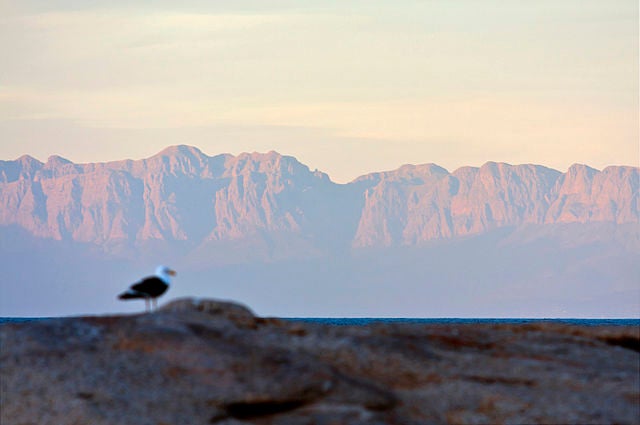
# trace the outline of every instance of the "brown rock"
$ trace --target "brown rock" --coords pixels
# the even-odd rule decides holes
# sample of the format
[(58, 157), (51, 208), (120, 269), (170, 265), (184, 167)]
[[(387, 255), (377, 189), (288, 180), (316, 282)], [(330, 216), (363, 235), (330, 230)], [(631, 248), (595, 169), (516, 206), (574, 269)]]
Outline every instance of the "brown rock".
[(143, 315), (53, 319), (0, 326), (0, 394), (2, 398), (1, 424), (211, 424), (370, 424), (488, 423), (640, 423), (639, 331), (630, 327), (582, 327), (548, 324), (514, 325), (441, 325), (375, 324), (367, 326), (330, 326), (257, 318), (246, 307), (212, 300), (183, 299), (169, 304), (156, 313)]

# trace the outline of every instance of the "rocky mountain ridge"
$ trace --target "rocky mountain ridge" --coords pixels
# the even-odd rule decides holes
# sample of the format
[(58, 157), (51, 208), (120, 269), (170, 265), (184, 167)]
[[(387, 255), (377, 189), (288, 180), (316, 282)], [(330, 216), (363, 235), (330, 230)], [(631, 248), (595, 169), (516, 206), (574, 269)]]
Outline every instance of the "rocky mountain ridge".
[(116, 300), (115, 294), (162, 263), (178, 269), (181, 275), (169, 296), (206, 295), (247, 301), (263, 313), (288, 316), (533, 317), (638, 317), (640, 298), (638, 256), (640, 252), (639, 173), (638, 167), (609, 167), (601, 171), (577, 164), (564, 173), (537, 165), (512, 165), (491, 162), (479, 167), (464, 167), (450, 172), (434, 164), (406, 165), (395, 170), (365, 175), (347, 184), (334, 184), (325, 173), (310, 170), (294, 158), (273, 152), (209, 156), (190, 146), (173, 146), (147, 159), (78, 165), (59, 157), (51, 157), (44, 163), (27, 156), (0, 164), (0, 316), (49, 316), (135, 310), (138, 306)]
[(275, 152), (208, 156), (196, 148), (182, 145), (170, 147), (147, 159), (84, 164), (75, 164), (58, 156), (52, 156), (44, 163), (25, 155), (13, 161), (0, 161), (0, 226), (17, 226), (37, 237), (88, 243), (102, 246), (108, 251), (151, 241), (186, 242), (194, 248), (209, 244), (245, 240), (295, 240), (309, 250), (417, 245), (430, 241), (479, 234), (506, 226), (604, 222), (621, 224), (639, 222), (639, 167), (612, 166), (599, 171), (584, 165), (575, 164), (565, 173), (537, 165), (514, 165), (490, 162), (480, 167), (463, 167), (451, 172), (434, 164), (406, 165), (392, 171), (369, 174), (343, 185), (333, 183), (326, 174), (311, 170), (293, 158)]

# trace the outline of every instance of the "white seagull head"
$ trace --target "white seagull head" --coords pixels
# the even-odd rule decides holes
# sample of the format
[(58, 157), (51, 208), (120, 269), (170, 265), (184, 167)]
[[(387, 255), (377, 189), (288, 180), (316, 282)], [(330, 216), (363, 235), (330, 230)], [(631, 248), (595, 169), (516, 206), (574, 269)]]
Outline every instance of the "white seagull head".
[(168, 267), (160, 265), (156, 268), (155, 275), (161, 279), (166, 283), (169, 284), (171, 277), (176, 275), (176, 272)]

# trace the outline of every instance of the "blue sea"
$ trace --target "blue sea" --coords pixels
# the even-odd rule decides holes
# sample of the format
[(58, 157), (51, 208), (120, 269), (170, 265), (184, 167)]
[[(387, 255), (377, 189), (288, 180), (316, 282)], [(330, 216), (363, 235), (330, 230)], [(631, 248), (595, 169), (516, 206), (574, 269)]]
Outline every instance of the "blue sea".
[(584, 319), (562, 318), (546, 318), (542, 319), (532, 318), (285, 318), (285, 320), (298, 321), (339, 326), (354, 325), (367, 325), (375, 323), (395, 323), (418, 324), (518, 324), (541, 323), (556, 323), (586, 326), (640, 326), (640, 319)]
[[(554, 323), (584, 326), (640, 326), (640, 319), (587, 319), (565, 318), (451, 318), (295, 318), (287, 317), (282, 320), (293, 321), (339, 326), (362, 326), (377, 323), (418, 324), (519, 324), (542, 323)], [(24, 322), (44, 320), (48, 318), (4, 317), (0, 317), (0, 323), (17, 322)]]

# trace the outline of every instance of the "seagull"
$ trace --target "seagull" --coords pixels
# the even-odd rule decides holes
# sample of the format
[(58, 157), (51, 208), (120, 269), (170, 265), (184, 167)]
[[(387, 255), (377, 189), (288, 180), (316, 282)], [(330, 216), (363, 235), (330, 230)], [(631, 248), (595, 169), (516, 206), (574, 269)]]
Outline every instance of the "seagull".
[(155, 271), (155, 275), (147, 277), (136, 283), (131, 285), (129, 289), (118, 296), (118, 298), (122, 300), (143, 298), (145, 301), (145, 311), (148, 312), (157, 307), (157, 298), (164, 293), (165, 293), (169, 286), (171, 277), (176, 275), (175, 271), (165, 266), (158, 266)]

